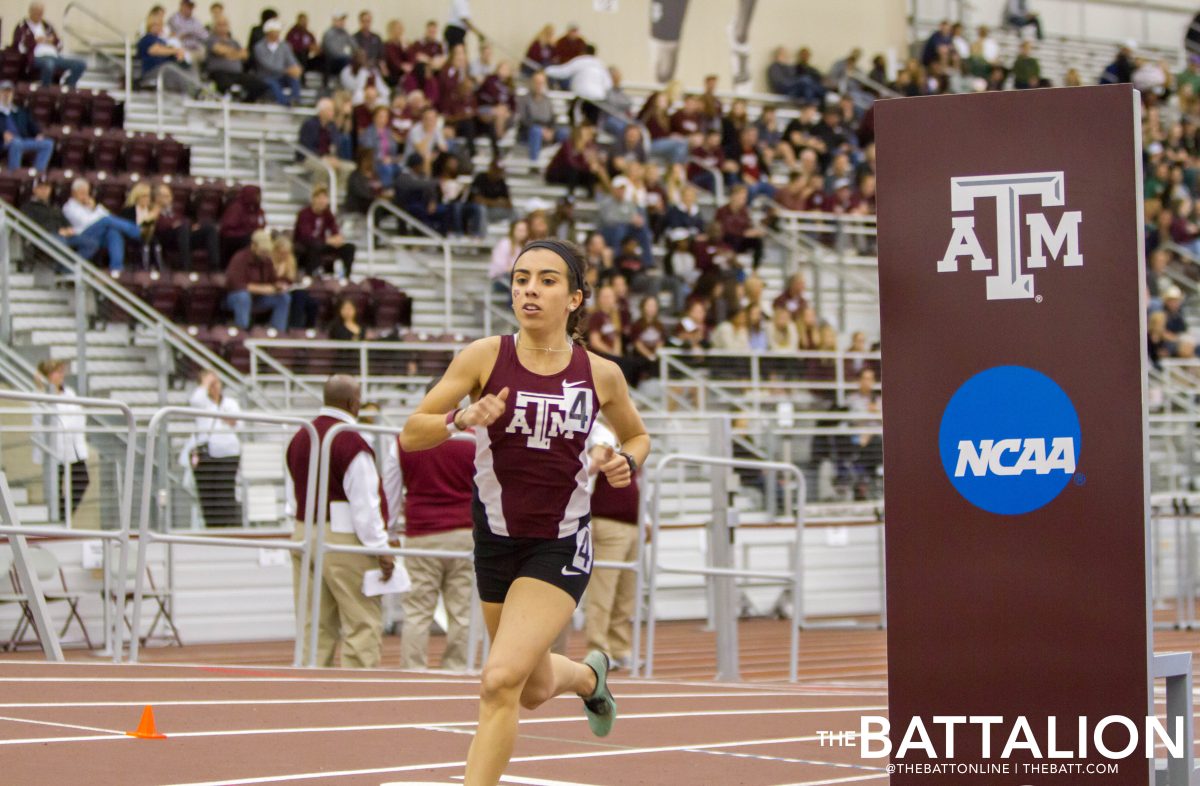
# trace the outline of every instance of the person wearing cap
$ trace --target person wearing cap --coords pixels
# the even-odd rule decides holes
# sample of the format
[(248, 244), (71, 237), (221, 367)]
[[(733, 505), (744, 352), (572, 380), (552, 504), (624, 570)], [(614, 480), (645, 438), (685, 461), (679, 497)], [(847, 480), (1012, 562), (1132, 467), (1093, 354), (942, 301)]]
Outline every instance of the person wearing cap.
[(26, 108), (13, 105), (14, 85), (10, 80), (1, 80), (0, 85), (0, 122), (3, 130), (0, 139), (0, 152), (7, 151), (7, 164), (9, 169), (14, 170), (20, 168), (25, 155), (31, 152), (35, 154), (35, 168), (40, 173), (44, 173), (48, 165), (54, 149), (54, 141), (40, 137), (41, 130), (37, 122)]
[(1187, 338), (1188, 326), (1183, 310), (1184, 297), (1181, 289), (1177, 286), (1171, 286), (1163, 294), (1164, 311), (1167, 317), (1166, 328), (1166, 335), (1169, 341), (1174, 342)]
[(21, 212), (58, 241), (66, 245), (82, 257), (89, 260), (94, 258), (99, 249), (99, 244), (95, 238), (77, 234), (59, 207), (51, 203), (52, 187), (45, 175), (35, 178), (32, 196), (21, 208)]
[(1028, 0), (1007, 0), (1005, 8), (1005, 20), (1008, 25), (1015, 28), (1019, 34), (1025, 27), (1030, 26), (1034, 27), (1037, 39), (1042, 40), (1043, 36), (1040, 18), (1037, 12), (1032, 10), (1028, 6)]
[(290, 46), (282, 41), (283, 23), (276, 17), (263, 25), (264, 37), (253, 49), (256, 71), (259, 76), (266, 84), (276, 103), (290, 108), (300, 97), (300, 85), (299, 81), (302, 71)]
[(29, 5), (28, 17), (14, 28), (12, 47), (25, 57), (27, 70), (37, 71), (42, 85), (52, 85), (57, 71), (65, 71), (65, 85), (75, 87), (86, 69), (86, 62), (81, 59), (63, 56), (62, 43), (52, 25), (44, 19), (44, 5), (40, 2), (34, 2)]
[(349, 64), (358, 46), (353, 37), (346, 28), (347, 13), (343, 11), (334, 11), (331, 20), (331, 25), (324, 33), (321, 40), (321, 48), (325, 64), (323, 79), (323, 85), (327, 83), (329, 76), (338, 74)]
[(194, 86), (186, 74), (193, 73), (187, 59), (186, 50), (179, 46), (173, 46), (163, 36), (164, 24), (161, 13), (147, 17), (146, 32), (138, 42), (136, 50), (141, 66), (141, 75), (138, 82), (139, 87), (152, 89), (156, 87), (159, 71), (163, 72), (163, 85), (166, 89), (178, 92), (184, 92)]
[(171, 37), (177, 39), (191, 57), (192, 62), (197, 62), (204, 58), (209, 32), (198, 18), (194, 16), (194, 5), (193, 0), (181, 0), (179, 10), (168, 19), (167, 26)]
[(226, 17), (222, 17), (216, 21), (207, 42), (207, 55), (205, 59), (205, 70), (220, 92), (227, 93), (235, 86), (241, 90), (243, 102), (252, 103), (268, 92), (268, 85), (255, 74), (246, 72), (245, 67), (250, 55), (231, 34), (230, 23)]
[(134, 248), (140, 251), (142, 236), (139, 227), (131, 221), (111, 215), (105, 207), (97, 203), (91, 192), (90, 182), (78, 177), (72, 184), (71, 197), (63, 207), (63, 214), (70, 223), (75, 234), (94, 241), (108, 251), (109, 271), (117, 274), (123, 269), (126, 241), (130, 241)]

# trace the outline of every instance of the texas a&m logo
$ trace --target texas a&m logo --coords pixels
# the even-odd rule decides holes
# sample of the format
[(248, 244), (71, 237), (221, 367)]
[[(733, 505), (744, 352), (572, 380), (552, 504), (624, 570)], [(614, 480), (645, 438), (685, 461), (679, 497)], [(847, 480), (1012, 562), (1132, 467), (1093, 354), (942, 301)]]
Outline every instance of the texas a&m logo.
[(532, 448), (549, 449), (551, 445), (550, 439), (560, 437), (573, 438), (576, 431), (587, 433), (592, 425), (592, 393), (591, 389), (575, 386), (584, 385), (583, 381), (571, 383), (564, 381), (562, 395), (522, 392), (517, 393), (512, 419), (506, 429), (506, 433), (520, 433), (528, 435), (527, 446)]
[[(1035, 299), (1033, 272), (1022, 272), (1022, 240), (1027, 226), (1029, 237), (1029, 255), (1023, 259), (1027, 271), (1047, 267), (1047, 251), (1051, 259), (1061, 257), (1062, 264), (1067, 267), (1082, 266), (1083, 258), (1079, 251), (1079, 229), (1082, 211), (1064, 211), (1057, 226), (1052, 229), (1045, 214), (1026, 210), (1022, 221), (1021, 196), (1038, 197), (1042, 207), (1062, 207), (1065, 202), (1065, 181), (1063, 171), (951, 178), (952, 211), (971, 214), (952, 216), (953, 233), (943, 256), (937, 263), (938, 273), (958, 272), (960, 257), (970, 257), (972, 271), (996, 271), (985, 279), (987, 300)], [(975, 202), (980, 199), (994, 200), (996, 228), (996, 261), (986, 256), (975, 233)]]

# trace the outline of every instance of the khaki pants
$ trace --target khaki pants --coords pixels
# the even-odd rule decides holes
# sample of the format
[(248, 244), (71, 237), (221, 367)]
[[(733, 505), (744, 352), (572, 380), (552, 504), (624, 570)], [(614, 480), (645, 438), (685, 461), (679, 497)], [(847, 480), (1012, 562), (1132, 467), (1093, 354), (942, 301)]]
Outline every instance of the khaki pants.
[[(347, 668), (374, 668), (380, 664), (382, 652), (382, 605), (380, 597), (367, 598), (361, 591), (364, 572), (379, 568), (378, 557), (358, 554), (326, 553), (322, 571), (320, 612), (318, 622), (317, 667), (330, 667), (334, 665), (334, 650), (341, 643), (340, 666)], [(328, 545), (361, 545), (356, 535), (348, 533), (332, 533), (327, 526), (325, 535)], [(293, 592), (298, 595), (301, 561), (299, 553), (293, 552)], [(303, 663), (308, 662), (312, 620), (306, 620)], [(303, 529), (298, 529), (292, 539), (301, 540)], [(296, 602), (309, 605), (311, 596), (302, 600), (297, 597)]]
[[(594, 568), (585, 596), (586, 632), (589, 649), (600, 649), (615, 658), (626, 658), (632, 653), (632, 618), (636, 601), (636, 575), (631, 571), (612, 569)], [(638, 526), (604, 518), (592, 518), (594, 561), (629, 562), (636, 557)]]
[[(335, 174), (339, 202), (344, 201), (346, 195), (349, 175), (356, 169), (354, 162), (339, 159), (330, 161)], [(303, 167), (313, 176), (313, 186), (330, 186), (328, 173), (323, 160), (306, 157), (302, 161)], [(339, 210), (341, 205), (335, 205), (334, 209)]]
[[(469, 559), (448, 559), (417, 557), (405, 557), (405, 565), (412, 583), (411, 589), (402, 597), (404, 617), (401, 647), (401, 669), (426, 669), (429, 632), (438, 596), (442, 595), (448, 618), (447, 643), (440, 665), (443, 670), (464, 671), (467, 666), (467, 647), (474, 579), (473, 562)], [(405, 548), (470, 552), (473, 548), (473, 533), (469, 527), (426, 535), (405, 537)]]

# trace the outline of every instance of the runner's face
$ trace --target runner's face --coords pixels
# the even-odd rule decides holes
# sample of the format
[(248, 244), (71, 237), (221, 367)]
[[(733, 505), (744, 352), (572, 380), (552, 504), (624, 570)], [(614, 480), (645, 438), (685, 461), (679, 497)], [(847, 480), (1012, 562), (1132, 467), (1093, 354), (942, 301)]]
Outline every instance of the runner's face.
[(554, 329), (565, 331), (567, 318), (573, 308), (577, 308), (582, 296), (574, 287), (566, 262), (556, 253), (548, 249), (536, 248), (520, 255), (514, 266), (512, 280), (513, 310), (522, 328)]

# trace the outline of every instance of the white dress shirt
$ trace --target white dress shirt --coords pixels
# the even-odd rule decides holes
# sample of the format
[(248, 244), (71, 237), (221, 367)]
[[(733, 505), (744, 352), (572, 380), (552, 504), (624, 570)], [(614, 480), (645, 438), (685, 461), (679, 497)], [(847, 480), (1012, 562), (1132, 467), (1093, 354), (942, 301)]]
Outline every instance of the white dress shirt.
[[(67, 402), (76, 396), (75, 391), (66, 386), (58, 394), (64, 401), (46, 406), (44, 411), (34, 415), (33, 424), (35, 431), (42, 434), (46, 446), (51, 454), (51, 460), (64, 464), (69, 464), (88, 459), (88, 445), (85, 432), (86, 426), (86, 415), (80, 405)], [(33, 446), (32, 457), (35, 464), (41, 465), (44, 460), (44, 453), (40, 446), (35, 442)]]
[(451, 0), (450, 9), (448, 19), (448, 25), (464, 29), (468, 28), (466, 24), (471, 16), (470, 4), (469, 0)]
[(231, 396), (223, 395), (219, 403), (212, 401), (206, 389), (198, 386), (189, 399), (189, 405), (193, 408), (219, 413), (222, 417), (196, 417), (196, 434), (194, 438), (194, 446), (207, 445), (209, 456), (213, 458), (228, 458), (240, 455), (240, 440), (237, 434), (236, 426), (229, 425), (225, 420), (240, 413), (240, 406)]

